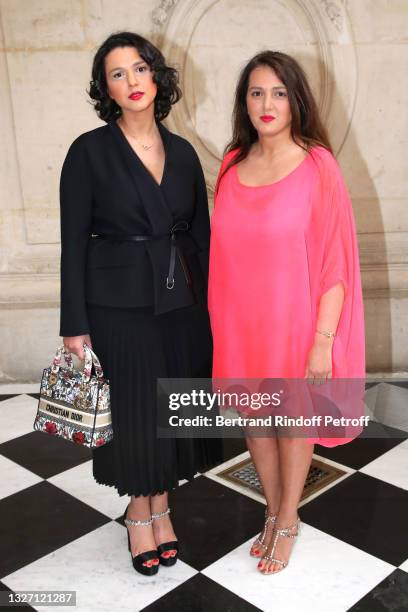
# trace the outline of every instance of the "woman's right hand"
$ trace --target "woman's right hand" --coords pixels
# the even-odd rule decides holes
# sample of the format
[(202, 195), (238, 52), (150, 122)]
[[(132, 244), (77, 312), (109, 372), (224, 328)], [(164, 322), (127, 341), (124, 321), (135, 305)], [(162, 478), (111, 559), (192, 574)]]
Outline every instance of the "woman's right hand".
[(63, 337), (63, 343), (66, 350), (71, 353), (76, 355), (79, 359), (84, 360), (84, 351), (83, 347), (84, 343), (92, 349), (92, 345), (91, 340), (89, 335), (80, 335), (82, 336)]

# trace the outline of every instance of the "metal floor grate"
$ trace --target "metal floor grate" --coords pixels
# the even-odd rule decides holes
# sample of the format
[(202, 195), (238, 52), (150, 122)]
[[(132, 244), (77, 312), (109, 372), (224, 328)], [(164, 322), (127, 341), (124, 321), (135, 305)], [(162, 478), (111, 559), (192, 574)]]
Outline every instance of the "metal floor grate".
[[(312, 459), (312, 461), (301, 498), (302, 501), (347, 473), (345, 471), (316, 459)], [(249, 489), (259, 494), (263, 495), (263, 490), (254, 466), (249, 458), (235, 465), (217, 473), (217, 476), (224, 479)]]

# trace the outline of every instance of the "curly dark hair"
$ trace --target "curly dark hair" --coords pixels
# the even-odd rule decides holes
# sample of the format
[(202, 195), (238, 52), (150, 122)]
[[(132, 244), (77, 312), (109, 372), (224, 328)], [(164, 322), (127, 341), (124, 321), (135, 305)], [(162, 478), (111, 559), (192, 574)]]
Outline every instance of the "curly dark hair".
[[(218, 189), (221, 179), (229, 168), (243, 160), (247, 157), (253, 143), (258, 140), (258, 135), (250, 119), (247, 111), (246, 98), (250, 76), (253, 70), (259, 66), (267, 66), (271, 68), (287, 88), (290, 108), (292, 117), (291, 128), (291, 138), (308, 152), (313, 146), (320, 145), (333, 152), (326, 129), (321, 121), (317, 105), (305, 74), (299, 63), (292, 57), (282, 52), (266, 50), (254, 56), (244, 67), (241, 72), (236, 89), (232, 121), (233, 125), (233, 135), (225, 149), (226, 153), (238, 148), (238, 153), (229, 162), (217, 182), (216, 191)], [(301, 145), (303, 140), (305, 146)]]
[(138, 34), (127, 32), (120, 32), (111, 35), (104, 41), (95, 54), (92, 67), (92, 77), (88, 93), (98, 117), (106, 122), (121, 115), (121, 109), (116, 102), (109, 97), (108, 93), (105, 70), (105, 58), (109, 52), (118, 47), (134, 47), (142, 58), (149, 66), (153, 73), (153, 80), (157, 86), (157, 94), (154, 101), (154, 114), (157, 121), (161, 121), (168, 116), (172, 106), (181, 98), (182, 93), (178, 85), (178, 73), (176, 69), (167, 66), (162, 53), (150, 42)]

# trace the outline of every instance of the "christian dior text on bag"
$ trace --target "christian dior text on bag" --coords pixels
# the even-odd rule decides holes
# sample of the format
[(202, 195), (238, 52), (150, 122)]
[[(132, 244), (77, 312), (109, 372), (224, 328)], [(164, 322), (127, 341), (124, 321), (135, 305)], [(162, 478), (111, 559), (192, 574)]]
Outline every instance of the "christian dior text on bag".
[[(84, 344), (85, 363), (83, 372), (74, 369), (71, 355), (62, 345), (57, 351), (51, 366), (44, 369), (41, 383), (39, 403), (33, 429), (45, 432), (88, 447), (99, 447), (110, 441), (113, 436), (110, 407), (109, 382), (104, 376), (100, 363), (96, 355), (88, 346)], [(61, 358), (63, 354), (67, 367), (61, 367)], [(92, 376), (92, 366), (97, 374)]]

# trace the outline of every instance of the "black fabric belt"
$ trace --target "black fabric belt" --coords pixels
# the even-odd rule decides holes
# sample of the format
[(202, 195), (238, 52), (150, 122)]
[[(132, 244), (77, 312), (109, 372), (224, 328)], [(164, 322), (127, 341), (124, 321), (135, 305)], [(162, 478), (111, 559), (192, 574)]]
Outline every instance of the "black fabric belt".
[(186, 232), (190, 230), (190, 225), (188, 221), (179, 221), (171, 228), (169, 234), (155, 235), (157, 236), (149, 235), (135, 235), (113, 234), (92, 234), (91, 238), (111, 240), (130, 241), (140, 242), (145, 241), (158, 240), (166, 238), (170, 238), (171, 244), (168, 274), (166, 280), (166, 288), (170, 290), (174, 288), (175, 281), (174, 278), (175, 265), (177, 249), (177, 232)]

